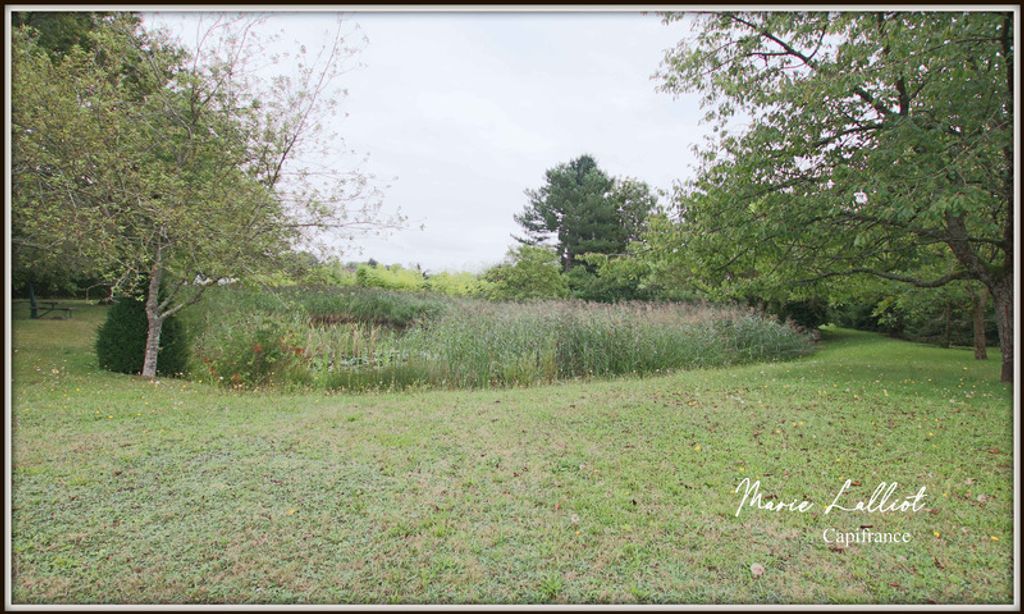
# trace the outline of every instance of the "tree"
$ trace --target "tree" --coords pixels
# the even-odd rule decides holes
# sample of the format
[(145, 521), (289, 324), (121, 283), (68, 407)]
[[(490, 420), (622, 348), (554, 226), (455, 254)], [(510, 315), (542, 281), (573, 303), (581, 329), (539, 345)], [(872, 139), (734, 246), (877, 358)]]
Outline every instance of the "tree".
[[(580, 256), (579, 260), (588, 266), (577, 266), (565, 275), (574, 297), (583, 300), (601, 302), (611, 302), (641, 300), (649, 300), (656, 297), (656, 290), (649, 282), (650, 268), (647, 262), (631, 254), (609, 256), (605, 254), (588, 253)], [(592, 267), (592, 272), (587, 267)]]
[(987, 352), (986, 315), (988, 300), (987, 290), (983, 287), (973, 287), (969, 289), (972, 306), (972, 328), (974, 351), (975, 358), (978, 360), (987, 360), (988, 357)]
[[(81, 257), (79, 250), (60, 250), (59, 246), (42, 242), (22, 243), (13, 251), (12, 274), (13, 288), (26, 290), (30, 300), (32, 317), (37, 318), (36, 291), (41, 289), (48, 292), (71, 293), (82, 283), (93, 284), (99, 279), (90, 259)], [(92, 34), (103, 25), (117, 22), (138, 24), (138, 18), (131, 14), (119, 14), (104, 12), (65, 12), (47, 11), (35, 12), (17, 11), (12, 13), (12, 25), (16, 28), (28, 28), (34, 35), (35, 44), (47, 53), (53, 61), (58, 61), (75, 47), (87, 50), (92, 48)], [(11, 234), (15, 237), (23, 237), (25, 233), (17, 229)], [(22, 221), (15, 217), (14, 224)]]
[(516, 237), (520, 243), (528, 245), (555, 245), (564, 272), (576, 265), (579, 256), (585, 253), (615, 254), (623, 252), (628, 241), (639, 233), (646, 216), (656, 201), (647, 184), (634, 179), (614, 180), (599, 168), (594, 158), (587, 154), (545, 171), (545, 184), (538, 189), (525, 191), (530, 201), (522, 213), (514, 215), (515, 220), (523, 227), (525, 237)]
[(138, 23), (138, 18), (130, 14), (118, 15), (108, 12), (71, 11), (67, 12), (53, 11), (12, 11), (12, 27), (30, 27), (38, 33), (37, 44), (44, 49), (54, 58), (59, 58), (76, 46), (88, 50), (92, 44), (90, 36), (102, 23), (117, 19), (131, 19)]
[[(704, 265), (693, 270), (710, 284), (746, 278), (772, 288), (814, 286), (840, 277), (873, 276), (923, 287), (939, 287), (961, 278), (977, 280), (989, 290), (995, 308), (1003, 360), (1002, 381), (1013, 379), (1013, 14), (980, 12), (788, 13), (721, 13), (699, 17), (695, 45), (682, 44), (667, 53), (660, 75), (662, 90), (674, 93), (697, 91), (718, 134), (717, 147), (704, 151), (699, 178), (677, 194), (683, 242), (679, 250)], [(943, 253), (952, 256), (956, 268), (931, 278), (916, 275)], [(737, 135), (729, 125), (740, 113), (751, 119), (751, 128)]]
[(570, 292), (567, 281), (560, 271), (559, 255), (549, 248), (527, 245), (522, 245), (509, 251), (505, 262), (485, 271), (482, 277), (483, 281), (492, 284), (487, 290), (488, 296), (495, 300), (518, 300), (566, 298)]
[(612, 187), (608, 197), (616, 211), (619, 223), (622, 248), (614, 253), (619, 254), (625, 253), (627, 244), (639, 241), (647, 227), (648, 217), (658, 208), (658, 197), (646, 182), (630, 177), (614, 178)]
[[(15, 31), (12, 58), (12, 128), (14, 160), (12, 219), (15, 246), (49, 243), (81, 256), (123, 288), (132, 288), (144, 275), (148, 333), (142, 376), (155, 377), (161, 327), (166, 318), (199, 300), (206, 287), (217, 280), (239, 278), (273, 264), (275, 257), (291, 248), (316, 246), (324, 230), (341, 233), (380, 226), (378, 193), (365, 175), (314, 172), (313, 160), (302, 155), (329, 143), (317, 142), (340, 94), (333, 89), (344, 58), (353, 53), (340, 26), (312, 63), (299, 62), (297, 76), (264, 82), (248, 63), (259, 58), (258, 18), (218, 19), (204, 32), (196, 49), (186, 52), (160, 33), (152, 34), (124, 21), (106, 24), (90, 35), (89, 51), (77, 45), (61, 58), (50, 58), (29, 30)], [(134, 73), (124, 68), (145, 67)]]

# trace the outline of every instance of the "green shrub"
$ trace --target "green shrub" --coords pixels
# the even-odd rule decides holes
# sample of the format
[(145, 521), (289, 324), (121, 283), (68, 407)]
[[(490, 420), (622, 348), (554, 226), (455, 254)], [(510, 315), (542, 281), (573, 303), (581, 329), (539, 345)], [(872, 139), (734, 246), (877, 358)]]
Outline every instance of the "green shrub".
[(768, 304), (768, 312), (783, 321), (791, 321), (797, 325), (806, 329), (815, 329), (828, 321), (829, 312), (827, 301), (816, 298), (811, 299), (784, 301), (775, 301)]
[(469, 272), (453, 272), (442, 271), (429, 276), (426, 281), (426, 286), (429, 291), (451, 296), (471, 297), (484, 295), (487, 290), (487, 282)]
[[(940, 288), (916, 288), (908, 286), (893, 286), (887, 290), (849, 298), (833, 307), (830, 314), (832, 322), (838, 325), (861, 330), (884, 332), (894, 337), (939, 345), (970, 346), (974, 343), (972, 290), (978, 291), (978, 287), (956, 282)], [(985, 333), (988, 344), (995, 344), (999, 339), (992, 304), (989, 299), (985, 314)]]
[(509, 250), (506, 261), (486, 271), (482, 277), (484, 281), (489, 282), (487, 293), (488, 298), (501, 301), (564, 298), (569, 296), (569, 287), (566, 277), (562, 274), (558, 256), (553, 250), (538, 246), (522, 245), (517, 248)]
[[(99, 327), (95, 346), (99, 365), (104, 370), (130, 374), (141, 374), (145, 357), (145, 347), (148, 334), (148, 324), (144, 303), (136, 299), (127, 297), (117, 300), (108, 311), (105, 322)], [(161, 375), (182, 375), (187, 369), (189, 351), (186, 332), (183, 326), (175, 317), (167, 317), (162, 325), (157, 362), (157, 373)]]
[(892, 329), (880, 320), (880, 314), (875, 311), (881, 299), (880, 295), (872, 297), (846, 301), (831, 306), (829, 312), (829, 321), (837, 326), (867, 331), (893, 333)]
[(356, 284), (362, 287), (396, 290), (415, 291), (424, 289), (426, 282), (421, 271), (403, 268), (399, 265), (383, 266), (372, 266), (368, 264), (359, 264), (355, 276)]
[(213, 351), (200, 357), (212, 379), (224, 384), (242, 388), (262, 387), (275, 383), (287, 383), (290, 378), (285, 376), (292, 368), (304, 349), (290, 342), (287, 327), (280, 321), (260, 319), (250, 326), (240, 326), (237, 322), (225, 327), (217, 348)]
[(653, 290), (646, 285), (650, 276), (650, 266), (639, 258), (628, 256), (609, 256), (605, 254), (587, 253), (577, 258), (580, 263), (565, 274), (573, 297), (586, 301), (611, 302), (647, 300), (655, 298)]

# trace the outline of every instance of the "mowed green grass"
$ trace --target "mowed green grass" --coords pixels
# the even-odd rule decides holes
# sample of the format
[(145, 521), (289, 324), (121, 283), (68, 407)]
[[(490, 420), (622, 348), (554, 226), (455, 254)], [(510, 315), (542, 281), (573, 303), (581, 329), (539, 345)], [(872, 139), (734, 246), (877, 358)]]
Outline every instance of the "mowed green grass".
[[(654, 378), (580, 382), (524, 389), (352, 395), (241, 393), (165, 378), (156, 383), (97, 371), (90, 343), (103, 308), (83, 306), (71, 320), (26, 321), (23, 305), (16, 305), (13, 326), (13, 599), (15, 603), (223, 603), (504, 603), (516, 602), (765, 603), (1006, 603), (1012, 601), (1012, 392), (998, 381), (999, 357), (976, 362), (969, 350), (933, 348), (850, 331), (829, 330), (817, 353), (798, 361), (686, 372)], [(859, 482), (852, 494), (865, 499), (880, 481), (899, 481), (901, 497), (927, 486), (927, 510), (914, 514), (821, 513), (846, 478)], [(807, 514), (746, 510), (736, 518), (736, 484), (748, 475), (779, 501), (807, 498), (816, 504)], [(864, 544), (833, 552), (820, 537), (825, 527), (854, 530), (865, 523), (877, 531), (911, 531), (907, 545)], [(759, 578), (750, 573), (754, 562), (766, 568)]]

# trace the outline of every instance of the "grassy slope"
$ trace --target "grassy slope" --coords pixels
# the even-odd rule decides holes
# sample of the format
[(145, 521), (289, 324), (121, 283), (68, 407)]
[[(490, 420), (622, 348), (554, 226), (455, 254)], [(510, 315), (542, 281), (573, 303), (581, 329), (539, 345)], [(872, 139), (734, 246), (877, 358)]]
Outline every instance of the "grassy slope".
[[(101, 308), (85, 308), (68, 321), (27, 321), (18, 305), (14, 327), (14, 602), (919, 602), (1006, 602), (1012, 599), (1012, 418), (1010, 388), (997, 382), (999, 359), (976, 363), (969, 351), (937, 349), (855, 332), (831, 331), (818, 354), (795, 362), (683, 373), (651, 379), (577, 383), (521, 390), (438, 392), (355, 396), (240, 394), (179, 381), (147, 382), (96, 371), (89, 345)], [(927, 485), (932, 511), (908, 515), (820, 514), (846, 477), (864, 484), (853, 491), (865, 498), (879, 481), (897, 480), (910, 492)], [(766, 491), (786, 500), (805, 497), (817, 503), (811, 514), (785, 514), (749, 511), (736, 518), (734, 489), (743, 475), (762, 479)], [(914, 533), (909, 545), (854, 545), (844, 552), (831, 552), (821, 538), (823, 528), (857, 529), (860, 524)], [(762, 578), (751, 577), (751, 563), (767, 567)]]

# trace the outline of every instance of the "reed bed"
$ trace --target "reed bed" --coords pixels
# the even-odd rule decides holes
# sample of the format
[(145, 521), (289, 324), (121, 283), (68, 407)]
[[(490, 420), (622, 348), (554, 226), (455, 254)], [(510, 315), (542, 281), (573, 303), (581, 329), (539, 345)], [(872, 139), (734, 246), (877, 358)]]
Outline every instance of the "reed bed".
[(333, 390), (376, 390), (416, 388), (471, 388), (525, 386), (579, 378), (649, 375), (679, 370), (788, 359), (805, 354), (813, 347), (807, 337), (788, 325), (735, 306), (671, 303), (636, 303), (602, 304), (568, 301), (504, 303), (372, 290), (319, 288), (273, 292), (236, 288), (217, 288), (214, 296), (189, 322), (194, 332), (192, 377), (242, 388), (277, 387), (309, 387)]

